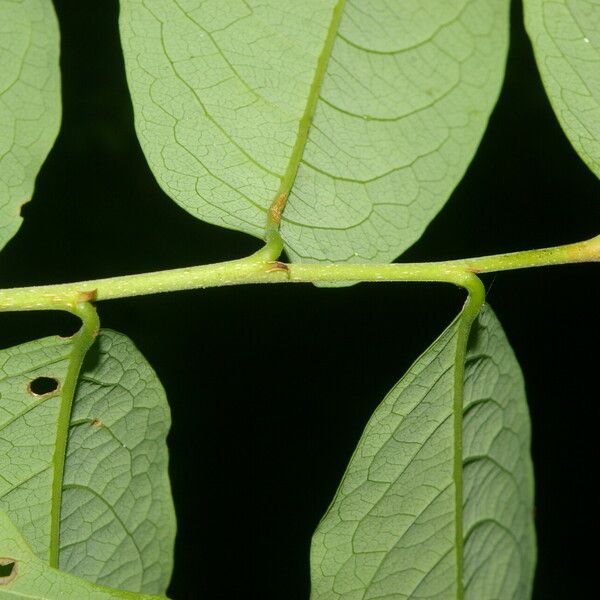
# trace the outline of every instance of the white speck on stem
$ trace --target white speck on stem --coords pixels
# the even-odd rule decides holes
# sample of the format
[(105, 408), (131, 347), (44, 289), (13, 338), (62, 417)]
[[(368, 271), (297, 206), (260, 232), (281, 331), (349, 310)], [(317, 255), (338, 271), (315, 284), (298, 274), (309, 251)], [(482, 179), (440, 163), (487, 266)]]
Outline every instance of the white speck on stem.
[(589, 38), (585, 37), (583, 39), (585, 43), (590, 43), (590, 42)]

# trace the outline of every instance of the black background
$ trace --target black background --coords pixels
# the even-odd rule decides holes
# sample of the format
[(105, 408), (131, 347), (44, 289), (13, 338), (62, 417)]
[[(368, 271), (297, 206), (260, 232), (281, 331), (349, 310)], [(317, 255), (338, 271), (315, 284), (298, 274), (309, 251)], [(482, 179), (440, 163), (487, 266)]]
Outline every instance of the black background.
[[(342, 289), (318, 289), (309, 285), (253, 286), (186, 292), (106, 302), (99, 307), (102, 324), (129, 334), (156, 370), (167, 391), (172, 408), (171, 473), (179, 523), (175, 569), (170, 594), (175, 598), (279, 598), (306, 600), (309, 594), (308, 555), (310, 536), (330, 500), (368, 416), (398, 378), (458, 312), (463, 294), (447, 286), (428, 284), (363, 285)], [(25, 223), (0, 256), (1, 287), (70, 281), (207, 263), (244, 256), (261, 246), (257, 239), (196, 221), (160, 191), (136, 142), (118, 38), (116, 0), (56, 2), (61, 24), (64, 116), (60, 136), (39, 176), (33, 201), (24, 208)], [(534, 599), (582, 598), (597, 558), (585, 545), (595, 536), (598, 503), (594, 485), (597, 476), (598, 402), (598, 272), (595, 264), (571, 266), (507, 273), (485, 278), (489, 300), (503, 324), (525, 373), (532, 415), (539, 553)], [(469, 171), (422, 239), (401, 258), (405, 261), (448, 259), (574, 242), (598, 234), (600, 219), (600, 187), (565, 139), (545, 97), (522, 24), (521, 6), (515, 3), (506, 82), (487, 131)], [(62, 314), (0, 314), (1, 343), (4, 347), (40, 336), (74, 331), (76, 320)]]

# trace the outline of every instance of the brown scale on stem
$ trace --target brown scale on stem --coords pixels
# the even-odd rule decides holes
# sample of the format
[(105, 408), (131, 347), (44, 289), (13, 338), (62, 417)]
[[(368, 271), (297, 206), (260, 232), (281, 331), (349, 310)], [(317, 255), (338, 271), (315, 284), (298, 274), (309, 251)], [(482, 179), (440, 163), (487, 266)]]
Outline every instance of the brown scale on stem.
[(268, 269), (267, 270), (268, 273), (273, 272), (285, 272), (289, 274), (289, 268), (287, 264), (283, 262), (279, 261), (274, 261), (268, 264), (273, 265)]
[(272, 223), (276, 225), (280, 224), (282, 213), (286, 203), (288, 194), (286, 193), (280, 193), (277, 197), (273, 202), (269, 210), (270, 218)]
[(78, 302), (91, 302), (95, 300), (96, 300), (97, 295), (97, 291), (95, 288), (94, 290), (86, 291), (82, 291), (78, 293), (78, 299), (77, 297)]

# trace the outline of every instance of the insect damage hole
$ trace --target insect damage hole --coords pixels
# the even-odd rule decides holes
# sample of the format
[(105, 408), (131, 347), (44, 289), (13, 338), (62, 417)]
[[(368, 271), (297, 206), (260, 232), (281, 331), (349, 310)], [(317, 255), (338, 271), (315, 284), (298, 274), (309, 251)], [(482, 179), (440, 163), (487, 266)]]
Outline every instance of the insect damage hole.
[(28, 386), (28, 391), (32, 394), (36, 396), (41, 396), (49, 394), (58, 390), (59, 386), (59, 382), (57, 379), (49, 377), (38, 377), (31, 381)]
[(15, 559), (11, 558), (4, 557), (0, 557), (0, 586), (5, 585), (9, 583), (15, 579), (17, 575), (17, 564)]

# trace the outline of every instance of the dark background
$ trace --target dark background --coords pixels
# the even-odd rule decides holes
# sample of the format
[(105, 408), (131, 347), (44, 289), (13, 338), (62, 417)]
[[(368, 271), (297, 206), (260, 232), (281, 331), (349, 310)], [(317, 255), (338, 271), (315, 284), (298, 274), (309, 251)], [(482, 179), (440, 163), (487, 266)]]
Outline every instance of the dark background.
[[(330, 500), (367, 419), (385, 393), (458, 312), (463, 295), (449, 286), (428, 284), (361, 285), (343, 289), (318, 289), (309, 285), (253, 286), (186, 292), (106, 302), (98, 307), (103, 325), (128, 333), (156, 370), (167, 391), (172, 408), (171, 473), (179, 523), (174, 577), (169, 593), (175, 598), (279, 598), (306, 600), (309, 594), (308, 555), (310, 536)], [(60, 136), (39, 176), (33, 201), (24, 208), (25, 224), (0, 256), (1, 287), (70, 281), (207, 263), (246, 255), (261, 246), (257, 239), (196, 221), (161, 192), (147, 167), (135, 137), (118, 38), (116, 0), (55, 2), (61, 23), (64, 115)], [(539, 556), (534, 599), (582, 598), (598, 561), (586, 544), (597, 535), (595, 480), (597, 476), (598, 385), (597, 314), (600, 299), (596, 265), (575, 265), (486, 276), (489, 299), (504, 326), (525, 373), (532, 415)], [(515, 4), (506, 82), (487, 131), (469, 171), (422, 239), (401, 258), (407, 262), (465, 257), (572, 242), (597, 235), (600, 222), (600, 186), (564, 138), (544, 94), (523, 27), (520, 4)], [(0, 314), (3, 347), (47, 334), (73, 332), (77, 323), (69, 316), (32, 313)]]

